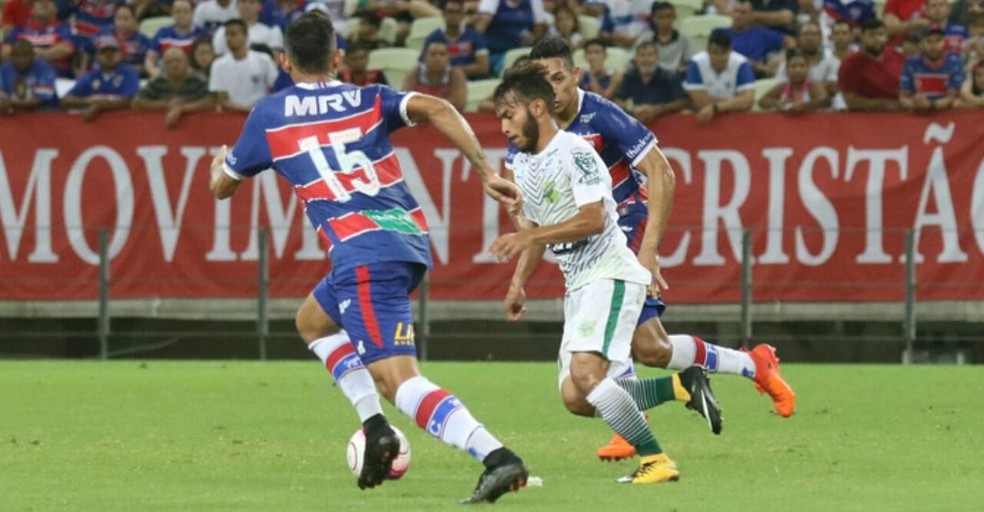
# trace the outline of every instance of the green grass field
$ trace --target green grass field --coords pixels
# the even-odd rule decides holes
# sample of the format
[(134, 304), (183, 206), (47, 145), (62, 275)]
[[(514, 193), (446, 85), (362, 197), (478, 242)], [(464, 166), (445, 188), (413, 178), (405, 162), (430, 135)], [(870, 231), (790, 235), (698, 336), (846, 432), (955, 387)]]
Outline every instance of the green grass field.
[[(783, 370), (799, 395), (799, 412), (789, 420), (772, 415), (770, 402), (739, 377), (715, 376), (714, 388), (725, 409), (725, 433), (713, 437), (699, 417), (675, 403), (651, 411), (651, 424), (667, 452), (683, 471), (680, 482), (653, 486), (617, 485), (613, 479), (633, 469), (633, 463), (599, 463), (594, 449), (609, 437), (604, 423), (567, 415), (555, 391), (554, 363), (427, 363), (422, 366), (431, 379), (456, 393), (495, 434), (521, 454), (544, 485), (502, 497), (495, 510), (622, 511), (815, 511), (984, 510), (984, 410), (984, 370), (973, 367), (828, 366), (788, 365)], [(55, 510), (413, 511), (460, 510), (457, 500), (470, 494), (481, 468), (473, 459), (430, 438), (389, 407), (392, 421), (409, 435), (414, 463), (405, 477), (368, 492), (359, 491), (345, 463), (345, 445), (359, 423), (353, 410), (316, 362), (116, 362), (0, 362), (0, 511)]]

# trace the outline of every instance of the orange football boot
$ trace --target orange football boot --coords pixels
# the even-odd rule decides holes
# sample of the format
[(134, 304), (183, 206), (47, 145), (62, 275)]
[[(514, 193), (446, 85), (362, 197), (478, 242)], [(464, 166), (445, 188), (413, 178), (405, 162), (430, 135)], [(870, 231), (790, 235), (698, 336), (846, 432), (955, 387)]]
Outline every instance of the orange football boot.
[(617, 461), (630, 458), (636, 456), (636, 448), (618, 434), (615, 434), (608, 444), (598, 449), (597, 454), (600, 459), (604, 461)]
[(756, 387), (761, 394), (768, 394), (773, 401), (776, 412), (783, 417), (790, 417), (795, 411), (795, 404), (796, 394), (783, 378), (779, 366), (779, 360), (775, 353), (775, 347), (767, 344), (759, 344), (750, 351), (742, 350), (748, 352), (756, 366), (756, 374), (754, 380)]

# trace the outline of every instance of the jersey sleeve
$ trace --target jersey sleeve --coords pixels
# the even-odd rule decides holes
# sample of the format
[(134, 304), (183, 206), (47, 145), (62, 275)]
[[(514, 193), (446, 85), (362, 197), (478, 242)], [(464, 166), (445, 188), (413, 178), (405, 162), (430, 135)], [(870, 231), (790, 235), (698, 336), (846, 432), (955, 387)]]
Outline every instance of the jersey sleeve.
[(409, 118), (407, 110), (409, 100), (418, 93), (397, 91), (385, 85), (376, 85), (381, 102), (381, 110), (389, 131), (394, 131), (405, 126), (413, 126), (416, 124)]
[(598, 153), (585, 144), (572, 147), (570, 153), (565, 156), (566, 162), (571, 181), (571, 188), (575, 203), (578, 207), (597, 202), (611, 196), (611, 184), (606, 179), (608, 175), (607, 167)]
[(517, 147), (511, 142), (508, 142), (506, 153), (503, 160), (505, 168), (511, 172), (513, 172), (513, 163), (518, 153)]
[(753, 70), (747, 61), (740, 63), (737, 73), (736, 80), (736, 90), (740, 92), (749, 89), (754, 89), (755, 85), (755, 79)]
[(655, 134), (639, 121), (610, 102), (605, 101), (598, 114), (591, 121), (591, 125), (604, 140), (614, 142), (634, 167), (642, 159), (657, 142)]
[(263, 115), (260, 102), (249, 114), (236, 144), (226, 156), (224, 168), (226, 174), (235, 179), (239, 180), (249, 177), (255, 176), (272, 165), (272, 157), (266, 137), (263, 120)]
[(689, 91), (692, 90), (705, 90), (706, 86), (703, 81), (698, 64), (693, 60), (689, 60), (684, 82), (684, 88)]

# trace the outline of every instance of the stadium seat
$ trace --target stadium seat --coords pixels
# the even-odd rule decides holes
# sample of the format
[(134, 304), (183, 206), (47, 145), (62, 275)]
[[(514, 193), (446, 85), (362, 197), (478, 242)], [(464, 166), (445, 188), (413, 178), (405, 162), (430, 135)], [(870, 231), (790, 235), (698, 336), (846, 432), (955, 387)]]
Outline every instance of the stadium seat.
[[(606, 49), (607, 57), (606, 62), (608, 68), (618, 72), (623, 72), (628, 67), (632, 57), (630, 51), (619, 47), (609, 47)], [(585, 57), (585, 53), (584, 49), (577, 49), (572, 56), (575, 64), (582, 69), (588, 69), (588, 64)]]
[(464, 112), (477, 112), (479, 103), (484, 99), (492, 95), (495, 88), (501, 81), (497, 78), (474, 80), (467, 82), (467, 99)]
[(677, 18), (677, 20), (682, 20), (696, 15), (703, 7), (703, 0), (670, 0), (670, 3), (675, 7)]
[(530, 47), (521, 47), (509, 50), (504, 54), (503, 61), (503, 71), (504, 71), (510, 68), (516, 60), (523, 56), (527, 56), (532, 48)]
[(755, 98), (752, 111), (757, 112), (762, 110), (759, 106), (759, 101), (778, 81), (774, 78), (766, 78), (762, 79), (756, 80), (755, 85)]
[(140, 22), (138, 31), (145, 36), (152, 39), (161, 28), (172, 25), (174, 20), (169, 16), (160, 16), (156, 17), (147, 18)]
[(708, 37), (715, 28), (730, 27), (732, 23), (731, 17), (719, 15), (705, 15), (703, 16), (694, 16), (683, 19), (679, 22), (679, 28), (680, 32), (690, 37), (695, 44), (695, 51), (701, 51), (706, 49)]
[(400, 89), (406, 74), (418, 66), (418, 61), (419, 51), (408, 48), (384, 48), (371, 51), (369, 57), (368, 67), (371, 69), (382, 69), (386, 75), (388, 81), (393, 88)]
[[(395, 43), (398, 29), (398, 22), (393, 18), (385, 16), (382, 20), (378, 33), (379, 37), (391, 45)], [(360, 17), (353, 17), (346, 21), (343, 33), (346, 40), (356, 34), (358, 30), (360, 21)]]
[(445, 28), (445, 20), (441, 17), (416, 18), (411, 24), (409, 33), (405, 42), (406, 47), (421, 51), (423, 50), (423, 46), (426, 39), (433, 31)]
[(598, 18), (584, 14), (578, 16), (578, 21), (580, 28), (580, 32), (583, 38), (583, 41), (588, 41), (597, 37), (600, 31), (601, 22)]

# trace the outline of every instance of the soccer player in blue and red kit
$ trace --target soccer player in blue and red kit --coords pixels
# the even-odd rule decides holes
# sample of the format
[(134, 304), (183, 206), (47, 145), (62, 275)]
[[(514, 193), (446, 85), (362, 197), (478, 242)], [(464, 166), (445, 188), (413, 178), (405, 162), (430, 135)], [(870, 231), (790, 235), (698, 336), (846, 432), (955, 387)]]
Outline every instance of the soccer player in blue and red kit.
[[(579, 135), (590, 142), (608, 166), (621, 227), (630, 247), (654, 278), (632, 341), (632, 353), (635, 360), (647, 366), (680, 370), (696, 365), (705, 367), (708, 371), (739, 375), (752, 379), (759, 391), (771, 395), (776, 411), (783, 417), (791, 416), (795, 409), (795, 394), (782, 377), (774, 347), (762, 343), (748, 352), (714, 345), (691, 335), (668, 335), (659, 320), (665, 306), (660, 297), (660, 290), (669, 288), (660, 273), (657, 249), (672, 209), (675, 177), (652, 132), (613, 103), (596, 94), (578, 89), (582, 71), (574, 65), (570, 48), (560, 38), (548, 37), (534, 45), (529, 56), (543, 65), (556, 94), (554, 114), (561, 128)], [(637, 450), (617, 434), (610, 443), (598, 450), (598, 457), (604, 460), (617, 460), (634, 456)], [(563, 400), (571, 413), (595, 416), (595, 409), (579, 396), (571, 381), (562, 384)], [(514, 283), (507, 294), (507, 304), (510, 296), (523, 294), (521, 286)], [(506, 160), (507, 169), (516, 149), (511, 145)], [(634, 370), (630, 369), (622, 378), (635, 378)]]
[(213, 159), (210, 189), (219, 199), (233, 195), (243, 180), (271, 167), (292, 184), (319, 236), (328, 246), (333, 269), (314, 289), (297, 312), (296, 325), (302, 338), (325, 365), (360, 416), (367, 439), (364, 466), (357, 485), (363, 489), (382, 484), (399, 449), (399, 440), (384, 417), (374, 380), (381, 394), (424, 430), (448, 444), (462, 449), (486, 465), (469, 503), (492, 502), (505, 493), (525, 485), (528, 474), (523, 462), (477, 421), (459, 399), (421, 375), (416, 362), (409, 295), (431, 265), (430, 243), (423, 213), (408, 189), (389, 139), (390, 131), (428, 121), (465, 153), (472, 165), (482, 174), (486, 193), (508, 205), (518, 205), (520, 194), (513, 184), (495, 175), (470, 127), (446, 100), (420, 94), (399, 92), (382, 85), (359, 87), (334, 80), (335, 33), (329, 18), (321, 13), (311, 11), (288, 27), (282, 64), (297, 85), (261, 99), (253, 109), (234, 148)]

